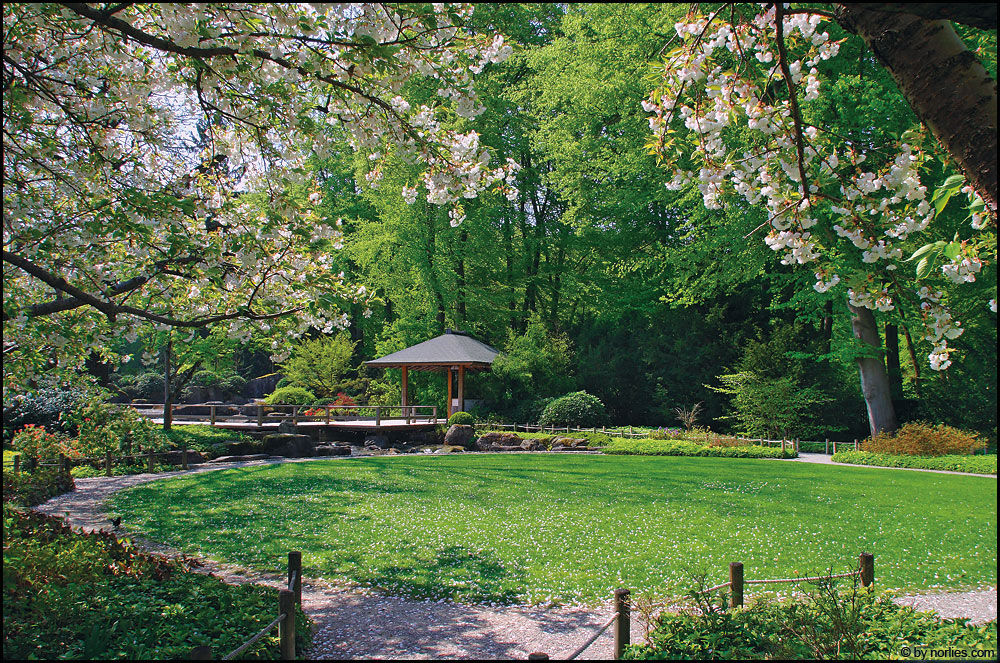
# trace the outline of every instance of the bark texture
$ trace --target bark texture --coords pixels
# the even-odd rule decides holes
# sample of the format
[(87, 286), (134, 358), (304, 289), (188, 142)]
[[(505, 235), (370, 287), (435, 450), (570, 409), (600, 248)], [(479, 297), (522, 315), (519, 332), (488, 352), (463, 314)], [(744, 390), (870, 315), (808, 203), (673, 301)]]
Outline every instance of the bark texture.
[(866, 4), (843, 4), (838, 6), (837, 19), (842, 26), (862, 37), (882, 64), (890, 71), (905, 98), (983, 198), (994, 219), (997, 211), (997, 85), (973, 54), (966, 47), (947, 20), (929, 20), (912, 14), (877, 10)]
[(894, 432), (898, 427), (891, 395), (891, 388), (888, 374), (882, 354), (881, 341), (872, 310), (865, 308), (848, 305), (852, 313), (852, 328), (855, 338), (875, 350), (857, 358), (862, 392), (866, 405), (872, 435), (882, 432)]

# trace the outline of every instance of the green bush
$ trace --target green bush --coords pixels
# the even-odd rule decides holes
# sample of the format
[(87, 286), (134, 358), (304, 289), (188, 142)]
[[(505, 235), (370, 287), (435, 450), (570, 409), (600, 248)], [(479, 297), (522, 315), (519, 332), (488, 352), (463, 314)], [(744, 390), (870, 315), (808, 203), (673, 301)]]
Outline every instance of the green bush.
[(790, 447), (783, 452), (780, 447), (767, 447), (755, 445), (735, 446), (712, 446), (684, 440), (665, 440), (612, 438), (610, 442), (604, 449), (604, 454), (617, 455), (643, 455), (688, 456), (743, 458), (795, 458), (798, 454)]
[(22, 394), (10, 397), (4, 397), (3, 412), (3, 444), (11, 444), (14, 433), (29, 425), (43, 427), (52, 432), (59, 432), (71, 435), (76, 432), (72, 424), (63, 420), (62, 413), (69, 412), (92, 396), (90, 391), (83, 389), (44, 389), (32, 394)]
[(72, 476), (57, 468), (40, 468), (33, 471), (16, 474), (4, 471), (2, 477), (3, 501), (28, 507), (43, 503), (51, 498), (73, 490), (75, 486)]
[(154, 402), (162, 402), (164, 394), (164, 378), (162, 373), (158, 372), (148, 372), (137, 375), (131, 384), (125, 385), (125, 390), (132, 398), (148, 400)]
[(541, 426), (560, 426), (593, 427), (603, 424), (606, 419), (606, 412), (603, 403), (596, 397), (583, 390), (565, 395), (550, 402), (545, 408), (539, 420)]
[(459, 411), (452, 414), (448, 421), (448, 425), (475, 425), (475, 417), (470, 413), (462, 411)]
[(722, 610), (702, 605), (700, 612), (662, 613), (649, 635), (648, 644), (631, 646), (625, 651), (624, 659), (721, 660), (766, 660), (895, 659), (907, 647), (914, 655), (932, 648), (967, 651), (963, 658), (978, 658), (970, 652), (996, 650), (997, 638), (996, 620), (980, 626), (967, 625), (966, 620), (942, 619), (932, 614), (894, 603), (889, 594), (877, 595), (865, 589), (839, 591), (828, 587), (811, 590), (798, 599), (780, 602), (767, 597), (735, 610)]
[[(80, 659), (187, 660), (194, 646), (209, 645), (217, 657), (234, 649), (273, 620), (277, 607), (277, 589), (252, 584), (228, 585), (218, 578), (191, 571), (184, 563), (140, 552), (134, 545), (105, 533), (77, 534), (57, 518), (19, 511), (4, 504), (3, 517), (4, 659)], [(277, 630), (273, 631), (244, 653), (240, 659), (278, 659)], [(310, 628), (307, 618), (297, 609), (296, 650), (302, 652), (308, 644)]]
[(149, 419), (130, 407), (107, 403), (97, 397), (80, 405), (67, 414), (67, 418), (78, 429), (78, 435), (74, 445), (82, 457), (103, 456), (106, 452), (130, 454), (142, 451), (158, 451), (166, 448), (167, 442), (160, 428)]
[(874, 466), (942, 470), (982, 474), (997, 474), (997, 455), (972, 456), (968, 455), (922, 456), (900, 455), (859, 451), (848, 451), (835, 454), (831, 457), (834, 462)]
[(312, 392), (305, 388), (293, 386), (285, 386), (277, 389), (264, 400), (269, 405), (298, 405), (305, 406), (310, 405), (316, 402), (317, 398)]
[(244, 444), (253, 443), (253, 438), (238, 432), (231, 431), (206, 425), (178, 425), (165, 433), (172, 448), (179, 449), (187, 449), (200, 452), (208, 456), (225, 455), (217, 452), (224, 449), (227, 443), (236, 442)]

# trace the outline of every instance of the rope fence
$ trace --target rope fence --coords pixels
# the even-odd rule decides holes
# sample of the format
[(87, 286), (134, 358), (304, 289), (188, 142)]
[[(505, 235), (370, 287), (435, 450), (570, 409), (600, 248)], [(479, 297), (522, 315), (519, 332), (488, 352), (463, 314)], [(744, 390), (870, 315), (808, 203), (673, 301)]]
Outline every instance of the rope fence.
[[(301, 583), (302, 579), (301, 552), (292, 550), (288, 555), (288, 579), (286, 587), (279, 590), (278, 615), (274, 620), (238, 647), (224, 656), (219, 660), (234, 660), (274, 629), (278, 628), (280, 660), (295, 660), (296, 654), (295, 637), (296, 633), (295, 614), (295, 605), (301, 605)], [(188, 660), (214, 660), (211, 648), (207, 646), (193, 648)]]
[[(842, 578), (859, 577), (863, 587), (870, 587), (874, 582), (874, 555), (864, 552), (859, 555), (858, 566), (856, 570), (845, 573), (806, 577), (745, 580), (742, 562), (734, 562), (729, 565), (730, 580), (695, 593), (699, 595), (707, 594), (726, 588), (730, 589), (730, 608), (744, 605), (744, 585), (813, 582), (826, 581)], [(615, 625), (614, 658), (621, 659), (626, 647), (630, 644), (631, 632), (631, 609), (630, 590), (621, 588), (614, 591), (615, 614), (571, 654), (564, 660), (574, 660), (591, 646), (610, 626)], [(528, 655), (528, 660), (549, 660), (549, 654), (540, 652), (535, 652)], [(650, 608), (667, 607), (666, 602), (657, 604), (648, 604)]]

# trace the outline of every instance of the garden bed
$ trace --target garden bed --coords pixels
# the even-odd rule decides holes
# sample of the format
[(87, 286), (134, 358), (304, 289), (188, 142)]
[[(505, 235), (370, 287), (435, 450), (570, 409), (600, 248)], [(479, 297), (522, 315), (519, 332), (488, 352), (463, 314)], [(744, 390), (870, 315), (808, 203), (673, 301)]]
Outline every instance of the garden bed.
[(962, 455), (920, 456), (889, 454), (858, 451), (839, 452), (832, 456), (832, 461), (840, 463), (885, 467), (940, 470), (979, 474), (997, 474), (997, 458), (996, 454), (986, 455)]

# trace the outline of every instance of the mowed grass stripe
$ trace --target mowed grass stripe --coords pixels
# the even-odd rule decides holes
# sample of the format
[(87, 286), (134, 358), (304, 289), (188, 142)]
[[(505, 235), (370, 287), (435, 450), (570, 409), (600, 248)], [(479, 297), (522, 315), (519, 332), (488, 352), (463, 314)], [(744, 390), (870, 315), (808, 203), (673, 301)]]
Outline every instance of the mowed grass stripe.
[(686, 586), (693, 574), (706, 573), (710, 582), (724, 581), (729, 561), (743, 561), (748, 579), (847, 571), (862, 550), (876, 554), (876, 577), (880, 587), (913, 589), (964, 588), (996, 584), (996, 480), (984, 478), (760, 460), (665, 457), (572, 457), (540, 454), (382, 457), (262, 466), (178, 477), (146, 484), (116, 495), (111, 506), (129, 529), (178, 548), (262, 570), (278, 570), (288, 550), (302, 550), (306, 573), (348, 581), (401, 596), (476, 602), (525, 603), (594, 603), (606, 600), (617, 585), (662, 595)]

